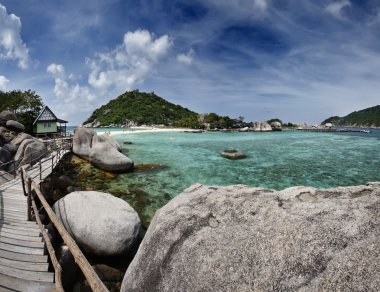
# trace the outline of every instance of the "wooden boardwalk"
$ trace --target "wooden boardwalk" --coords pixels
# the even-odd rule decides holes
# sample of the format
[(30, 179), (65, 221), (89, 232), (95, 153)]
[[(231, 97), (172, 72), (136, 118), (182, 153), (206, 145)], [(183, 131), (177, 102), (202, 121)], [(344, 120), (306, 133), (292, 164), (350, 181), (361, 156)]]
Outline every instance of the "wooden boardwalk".
[[(28, 215), (27, 198), (24, 194), (21, 177), (0, 186), (0, 291), (55, 291), (56, 287), (54, 281), (54, 272), (49, 266), (49, 261), (45, 244), (41, 235), (41, 231), (36, 222), (28, 221)], [(41, 165), (37, 164), (28, 170), (28, 174), (35, 177), (36, 181), (42, 180), (48, 176), (59, 161), (59, 160), (45, 160)], [(43, 170), (41, 176), (39, 170)]]

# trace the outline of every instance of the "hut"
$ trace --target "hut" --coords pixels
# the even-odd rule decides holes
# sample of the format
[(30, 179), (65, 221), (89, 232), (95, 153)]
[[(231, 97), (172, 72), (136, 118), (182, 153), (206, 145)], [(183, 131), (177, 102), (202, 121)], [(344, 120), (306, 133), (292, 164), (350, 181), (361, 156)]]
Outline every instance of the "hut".
[(39, 114), (35, 120), (33, 124), (33, 133), (37, 136), (66, 136), (66, 127), (67, 121), (57, 118), (57, 117), (48, 106), (45, 106)]

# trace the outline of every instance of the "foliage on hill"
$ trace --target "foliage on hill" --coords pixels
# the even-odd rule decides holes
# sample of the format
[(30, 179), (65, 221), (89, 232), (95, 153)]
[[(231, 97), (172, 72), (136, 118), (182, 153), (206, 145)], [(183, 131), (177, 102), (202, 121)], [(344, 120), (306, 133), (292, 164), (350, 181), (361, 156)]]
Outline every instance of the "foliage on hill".
[(114, 124), (124, 125), (128, 121), (133, 121), (138, 124), (152, 124), (175, 125), (179, 123), (183, 126), (197, 123), (198, 114), (180, 106), (171, 103), (153, 93), (146, 93), (136, 90), (127, 92), (112, 100), (106, 104), (95, 110), (89, 118), (83, 123), (89, 123), (94, 122), (95, 118), (102, 126)]
[(334, 116), (327, 119), (322, 122), (322, 124), (331, 123), (335, 125), (346, 126), (364, 126), (369, 127), (373, 126), (376, 127), (380, 127), (380, 105), (353, 112), (343, 117)]
[(31, 90), (24, 91), (18, 90), (15, 90), (7, 92), (0, 91), (0, 112), (3, 110), (8, 110), (16, 114), (17, 118), (20, 123), (24, 124), (26, 133), (32, 133), (33, 127), (33, 123), (44, 106), (41, 97)]

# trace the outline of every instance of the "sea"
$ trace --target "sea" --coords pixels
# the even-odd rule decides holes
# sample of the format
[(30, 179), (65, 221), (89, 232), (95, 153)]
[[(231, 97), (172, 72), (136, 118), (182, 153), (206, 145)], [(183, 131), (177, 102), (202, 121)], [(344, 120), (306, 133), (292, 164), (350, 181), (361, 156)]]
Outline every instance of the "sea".
[[(319, 188), (327, 188), (365, 184), (372, 181), (380, 181), (380, 130), (370, 129), (371, 133), (282, 131), (276, 132), (208, 132), (199, 133), (167, 132), (128, 133), (112, 136), (122, 145), (123, 151), (134, 161), (135, 165), (149, 165), (144, 171), (137, 170), (129, 173), (120, 174), (109, 181), (101, 191), (118, 190), (125, 190), (128, 195), (119, 195), (136, 208), (143, 220), (148, 224), (155, 211), (192, 184), (199, 183), (207, 185), (231, 185), (236, 184), (280, 190), (291, 186), (309, 186)], [(239, 160), (229, 160), (219, 155), (225, 149), (235, 149), (246, 154), (247, 158)], [(133, 143), (125, 145), (125, 141)]]

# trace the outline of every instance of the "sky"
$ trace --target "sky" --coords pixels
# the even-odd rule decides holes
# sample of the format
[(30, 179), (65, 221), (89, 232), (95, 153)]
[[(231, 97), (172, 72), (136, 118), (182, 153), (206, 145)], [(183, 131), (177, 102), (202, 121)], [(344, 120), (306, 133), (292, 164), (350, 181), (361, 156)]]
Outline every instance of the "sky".
[(74, 1), (56, 0), (0, 0), (0, 90), (34, 90), (59, 118), (68, 120), (70, 125), (79, 125), (85, 121), (95, 109), (126, 91), (138, 89), (147, 92), (153, 92), (169, 101), (200, 113), (214, 112), (232, 117), (244, 116), (246, 121), (263, 121), (277, 117), (286, 122), (317, 124), (333, 115), (343, 116), (351, 112), (380, 104), (380, 0), (163, 0), (78, 0)]

